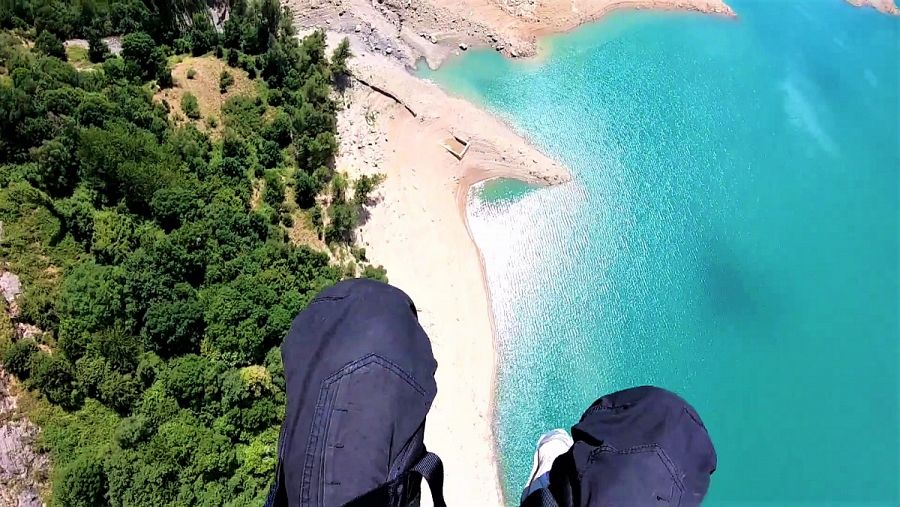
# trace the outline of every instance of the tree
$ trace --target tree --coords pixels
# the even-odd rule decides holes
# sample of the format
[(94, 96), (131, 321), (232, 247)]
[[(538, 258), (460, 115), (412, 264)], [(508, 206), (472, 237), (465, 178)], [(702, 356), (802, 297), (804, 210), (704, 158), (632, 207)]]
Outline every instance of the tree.
[(236, 65), (247, 72), (250, 79), (255, 79), (257, 72), (257, 67), (258, 63), (256, 58), (251, 55), (243, 53), (238, 54), (238, 61)]
[(111, 371), (104, 358), (98, 355), (87, 355), (77, 360), (75, 364), (75, 375), (80, 387), (87, 396), (99, 398), (100, 387)]
[(257, 149), (257, 156), (259, 164), (264, 168), (270, 168), (277, 167), (282, 161), (281, 147), (275, 142), (264, 139), (260, 139)]
[(57, 349), (62, 352), (69, 361), (74, 363), (84, 356), (93, 342), (90, 334), (85, 328), (85, 324), (80, 320), (68, 317), (65, 317), (61, 319), (57, 328)]
[(110, 368), (121, 373), (133, 372), (137, 366), (138, 360), (142, 350), (140, 341), (129, 333), (122, 325), (105, 329), (95, 335), (93, 341), (97, 350), (105, 359)]
[(165, 362), (156, 354), (152, 352), (143, 353), (135, 373), (136, 378), (141, 382), (144, 387), (149, 387), (155, 381), (159, 374), (165, 367)]
[(227, 64), (231, 67), (237, 67), (239, 59), (240, 53), (238, 49), (232, 49), (227, 52), (226, 59)]
[(172, 301), (162, 301), (154, 303), (147, 312), (145, 318), (144, 334), (150, 343), (159, 354), (165, 357), (170, 357), (198, 351), (200, 339), (202, 338), (205, 326), (202, 318), (203, 307), (196, 298), (191, 297), (187, 299), (179, 299)]
[(187, 117), (191, 119), (199, 119), (201, 116), (198, 100), (191, 92), (186, 92), (182, 95), (181, 102), (181, 106), (182, 110)]
[(198, 13), (193, 14), (191, 26), (188, 36), (191, 44), (191, 51), (194, 56), (200, 56), (212, 50), (219, 42), (219, 36), (207, 13)]
[(106, 504), (107, 480), (101, 461), (87, 454), (82, 454), (70, 464), (64, 468), (54, 482), (59, 483), (61, 487), (55, 488), (54, 500), (61, 505), (76, 507), (91, 507)]
[(88, 58), (93, 63), (102, 63), (111, 54), (108, 46), (101, 36), (100, 31), (92, 29), (87, 32), (88, 50)]
[(136, 248), (135, 225), (132, 216), (112, 210), (101, 210), (94, 213), (93, 221), (91, 249), (98, 261), (108, 264), (120, 264)]
[(130, 374), (123, 374), (109, 370), (99, 386), (99, 395), (100, 399), (105, 405), (114, 410), (121, 415), (126, 415), (130, 413), (133, 407), (140, 398), (142, 389), (140, 382)]
[(375, 174), (373, 175), (363, 175), (358, 178), (354, 185), (354, 196), (353, 201), (358, 206), (369, 204), (370, 197), (375, 188), (383, 182), (385, 178), (384, 174)]
[(196, 186), (189, 184), (174, 186), (167, 186), (155, 192), (151, 201), (152, 214), (162, 228), (167, 231), (171, 231), (186, 222), (196, 219), (198, 215), (198, 210), (201, 201)]
[(35, 49), (48, 56), (59, 58), (63, 60), (67, 59), (64, 45), (54, 34), (44, 29), (38, 36), (35, 41)]
[(127, 76), (126, 64), (123, 58), (116, 56), (105, 59), (102, 66), (104, 74), (107, 78), (108, 81), (113, 82), (125, 80)]
[(69, 137), (64, 135), (45, 141), (37, 148), (32, 149), (31, 154), (36, 163), (32, 166), (33, 170), (27, 172), (27, 178), (34, 186), (51, 194), (57, 196), (65, 194), (70, 190), (77, 180), (77, 174), (78, 166), (74, 143)]
[(335, 77), (348, 73), (347, 62), (352, 56), (349, 39), (346, 36), (333, 51), (331, 59), (331, 67), (332, 73)]
[(122, 50), (121, 55), (125, 62), (127, 73), (133, 77), (145, 81), (156, 78), (160, 74), (160, 70), (165, 68), (165, 57), (151, 36), (144, 32), (134, 32), (124, 36), (122, 40)]
[(83, 126), (101, 126), (114, 115), (114, 107), (104, 95), (100, 93), (87, 93), (82, 98), (75, 113), (76, 118), (79, 124)]
[(113, 33), (122, 34), (140, 31), (149, 25), (149, 20), (151, 16), (150, 12), (141, 0), (121, 0), (114, 2), (110, 2), (109, 16), (112, 27)]
[(300, 207), (306, 209), (313, 207), (316, 203), (315, 199), (321, 189), (319, 182), (311, 175), (303, 171), (297, 171), (295, 178), (295, 200)]
[(125, 272), (119, 266), (105, 266), (93, 263), (83, 263), (74, 267), (69, 275), (64, 279), (60, 292), (58, 307), (61, 314), (66, 318), (75, 320), (79, 329), (90, 332), (99, 331), (106, 328), (109, 324), (125, 318), (124, 289), (123, 281)]
[[(162, 380), (158, 380), (142, 393), (142, 397), (138, 405), (137, 413), (146, 418), (148, 424), (154, 429), (165, 422), (175, 417), (179, 411), (178, 402), (175, 397), (166, 390)], [(162, 376), (162, 371), (159, 376)]]
[(155, 77), (157, 84), (160, 88), (171, 88), (174, 84), (171, 72), (171, 68), (166, 64), (162, 62), (158, 69)]
[[(91, 237), (94, 233), (94, 207), (93, 203), (96, 198), (94, 193), (83, 187), (77, 187), (72, 196), (56, 201), (56, 210), (62, 219), (66, 229), (72, 237), (86, 248), (90, 248)], [(73, 170), (73, 180), (77, 171)]]
[(148, 440), (155, 429), (151, 424), (148, 418), (143, 414), (138, 414), (122, 420), (116, 429), (115, 438), (121, 447), (125, 449), (131, 449)]
[[(337, 140), (332, 132), (321, 132), (314, 137), (301, 133), (296, 137), (294, 143), (297, 154), (297, 160), (300, 167), (306, 170), (326, 166), (333, 156), (337, 149)], [(297, 128), (295, 123), (295, 133), (297, 133)]]
[(292, 131), (291, 116), (279, 108), (270, 122), (266, 124), (263, 130), (262, 135), (264, 139), (276, 143), (281, 148), (288, 146), (291, 141)]
[[(95, 72), (77, 71), (67, 62), (24, 48), (15, 37), (0, 36), (0, 61), (7, 74), (0, 77), (0, 214), (3, 225), (3, 257), (27, 282), (20, 303), (21, 321), (36, 323), (47, 332), (40, 346), (32, 340), (10, 341), (11, 325), (0, 320), (0, 334), (7, 338), (3, 364), (49, 401), (41, 411), (42, 445), (54, 456), (53, 499), (62, 505), (249, 505), (263, 503), (276, 460), (278, 427), (285, 410), (284, 371), (278, 348), (294, 317), (321, 289), (344, 276), (327, 254), (294, 244), (261, 211), (251, 209), (252, 176), (267, 179), (267, 203), (292, 210), (284, 201), (284, 182), (294, 184), (320, 235), (325, 221), (338, 228), (342, 213), (354, 214), (344, 179), (341, 207), (326, 212), (315, 200), (333, 176), (327, 165), (336, 148), (334, 91), (322, 34), (296, 41), (277, 0), (232, 5), (231, 36), (239, 42), (228, 50), (251, 76), (260, 65), (270, 90), (265, 95), (229, 99), (223, 109), (224, 136), (212, 138), (189, 122), (174, 126), (167, 107), (154, 100), (155, 85), (166, 86), (170, 74), (161, 43), (193, 49), (191, 31), (203, 32), (201, 22), (179, 28), (191, 6), (156, 3), (151, 17), (143, 0), (68, 3), (52, 0), (20, 13), (27, 33), (49, 32), (59, 37), (86, 35), (96, 60), (105, 51), (98, 36), (124, 30), (124, 57), (107, 57)], [(295, 151), (298, 167), (282, 156)]]
[(225, 48), (238, 50), (242, 49), (242, 42), (244, 14), (246, 8), (243, 0), (239, 0), (233, 3), (229, 17), (224, 24), (223, 28), (222, 43)]
[(204, 357), (190, 354), (174, 358), (169, 364), (169, 368), (160, 374), (160, 380), (166, 392), (175, 398), (182, 407), (198, 410), (205, 404), (215, 403), (219, 390), (219, 376), (225, 367), (221, 364)]

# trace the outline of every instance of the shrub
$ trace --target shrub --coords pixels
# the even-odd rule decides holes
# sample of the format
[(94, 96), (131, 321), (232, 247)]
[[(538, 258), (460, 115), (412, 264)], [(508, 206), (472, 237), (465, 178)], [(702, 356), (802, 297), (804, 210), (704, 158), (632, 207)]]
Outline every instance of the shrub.
[(234, 83), (234, 79), (231, 73), (226, 70), (223, 70), (220, 75), (219, 85), (220, 89), (220, 93), (225, 93), (230, 86)]
[(171, 69), (167, 66), (160, 67), (156, 76), (157, 85), (161, 88), (171, 88), (174, 84), (174, 82), (171, 73)]
[(182, 110), (187, 117), (191, 119), (199, 119), (201, 116), (199, 105), (196, 97), (191, 92), (186, 92), (181, 99), (181, 106)]
[(226, 56), (226, 61), (229, 66), (233, 67), (237, 67), (238, 65), (240, 52), (235, 49), (229, 49)]
[(285, 191), (283, 182), (277, 172), (267, 172), (265, 175), (265, 182), (264, 201), (276, 210), (280, 208), (283, 203), (285, 196)]
[(377, 266), (367, 265), (364, 269), (363, 273), (363, 277), (366, 278), (377, 280), (387, 283), (388, 281), (386, 270), (382, 265)]
[(176, 39), (173, 43), (173, 48), (176, 54), (182, 54), (191, 52), (192, 47), (191, 40), (187, 38), (183, 37)]
[(110, 372), (105, 360), (101, 357), (96, 355), (89, 355), (83, 357), (76, 362), (75, 367), (75, 376), (81, 388), (87, 396), (98, 398), (98, 396), (100, 386)]
[(57, 354), (51, 355), (41, 352), (31, 355), (30, 368), (30, 377), (27, 385), (32, 388), (37, 388), (45, 395), (50, 402), (67, 407), (73, 407), (75, 403), (73, 384), (74, 376), (70, 363)]
[(351, 204), (340, 202), (332, 204), (329, 208), (329, 221), (325, 233), (326, 242), (330, 243), (334, 242), (349, 243), (352, 238), (352, 232), (357, 223), (358, 215), (357, 209)]
[(272, 168), (278, 166), (281, 161), (281, 150), (278, 144), (272, 141), (265, 140), (261, 140), (257, 149), (257, 157), (260, 165), (266, 168)]
[(196, 73), (195, 69), (191, 68), (190, 67), (187, 71), (186, 75), (187, 79), (192, 80), (193, 80), (196, 74)]
[(32, 339), (16, 341), (9, 347), (3, 357), (3, 362), (7, 370), (14, 374), (21, 380), (25, 380), (29, 377), (32, 361), (32, 356), (38, 353), (38, 348), (36, 344)]
[(45, 30), (40, 33), (35, 41), (34, 47), (39, 51), (49, 56), (56, 57), (66, 61), (65, 45), (54, 35), (50, 31)]
[(324, 213), (322, 208), (319, 204), (315, 204), (310, 212), (310, 219), (315, 230), (321, 235), (322, 230), (323, 226), (323, 215)]
[(247, 72), (250, 79), (255, 79), (257, 72), (257, 59), (251, 55), (240, 53), (238, 57), (238, 61), (237, 65), (239, 67)]
[(350, 250), (353, 257), (360, 261), (367, 261), (367, 255), (366, 248), (364, 247), (353, 246)]

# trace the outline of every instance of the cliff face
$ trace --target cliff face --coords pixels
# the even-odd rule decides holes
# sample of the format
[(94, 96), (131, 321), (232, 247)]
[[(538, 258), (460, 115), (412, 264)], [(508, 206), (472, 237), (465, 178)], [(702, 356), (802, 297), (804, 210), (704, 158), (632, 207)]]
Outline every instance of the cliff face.
[(18, 413), (18, 396), (14, 393), (18, 387), (16, 380), (0, 366), (0, 506), (39, 507), (44, 505), (37, 492), (47, 487), (49, 474), (49, 457), (34, 450), (39, 431), (35, 425)]
[[(30, 507), (39, 507), (44, 505), (39, 496), (39, 491), (45, 490), (49, 483), (50, 464), (48, 456), (36, 451), (36, 442), (40, 432), (39, 428), (20, 413), (18, 393), (21, 387), (16, 379), (0, 365), (0, 505), (5, 506)], [(21, 287), (18, 276), (5, 271), (0, 271), (0, 292), (3, 304), (0, 304), (0, 340), (10, 341), (31, 335), (36, 328), (22, 323), (14, 323), (18, 311), (16, 300), (21, 291)]]

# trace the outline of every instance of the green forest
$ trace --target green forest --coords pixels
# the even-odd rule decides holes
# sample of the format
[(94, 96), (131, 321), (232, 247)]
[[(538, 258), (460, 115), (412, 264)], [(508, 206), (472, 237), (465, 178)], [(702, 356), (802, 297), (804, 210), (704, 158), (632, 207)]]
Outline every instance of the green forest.
[[(14, 320), (43, 330), (34, 338), (16, 339), (8, 308), (0, 310), (0, 361), (27, 389), (26, 415), (42, 428), (40, 446), (52, 459), (51, 489), (44, 499), (57, 506), (261, 505), (274, 475), (279, 429), (284, 410), (284, 381), (279, 346), (294, 316), (323, 288), (343, 278), (361, 275), (385, 280), (384, 269), (368, 264), (364, 250), (350, 244), (360, 210), (381, 178), (377, 176), (351, 181), (334, 170), (338, 84), (351, 56), (346, 42), (329, 53), (322, 31), (297, 39), (289, 15), (276, 0), (234, 3), (224, 27), (214, 28), (204, 4), (165, 4), (150, 0), (5, 0), (0, 7), (0, 266), (21, 277), (23, 289)], [(158, 94), (174, 85), (172, 68), (187, 54), (230, 67), (213, 77), (223, 95), (234, 85), (238, 72), (252, 81), (253, 93), (226, 99), (218, 118), (200, 118), (196, 97), (183, 94), (178, 115)], [(287, 231), (300, 219), (308, 220), (324, 249), (293, 242)], [(62, 42), (75, 36), (88, 39), (86, 61), (75, 67), (73, 51)], [(121, 34), (121, 55), (114, 56), (101, 37)], [(186, 80), (203, 77), (190, 68)]]

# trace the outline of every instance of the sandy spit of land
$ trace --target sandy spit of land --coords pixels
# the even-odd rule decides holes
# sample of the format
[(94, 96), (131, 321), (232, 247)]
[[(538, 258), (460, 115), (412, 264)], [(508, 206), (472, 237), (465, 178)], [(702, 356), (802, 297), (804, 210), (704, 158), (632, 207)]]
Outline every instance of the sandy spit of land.
[(896, 5), (894, 0), (845, 0), (849, 3), (857, 7), (871, 7), (883, 13), (893, 15), (900, 15), (900, 10)]
[[(383, 56), (359, 52), (350, 65), (355, 76), (341, 97), (345, 107), (339, 114), (340, 151), (336, 161), (337, 169), (353, 175), (381, 173), (387, 177), (366, 212), (367, 221), (357, 232), (357, 242), (365, 247), (371, 261), (386, 266), (390, 282), (406, 291), (418, 306), (420, 321), (431, 339), (438, 366), (437, 374), (438, 394), (427, 420), (426, 445), (442, 457), (446, 470), (444, 492), (450, 505), (501, 506), (492, 424), (495, 356), (490, 308), (479, 255), (465, 223), (465, 201), (471, 184), (491, 177), (512, 177), (538, 184), (556, 184), (569, 180), (567, 170), (535, 149), (507, 125), (461, 99), (450, 97), (433, 84), (413, 77), (399, 63)], [(442, 146), (455, 136), (470, 144), (461, 161)]]

